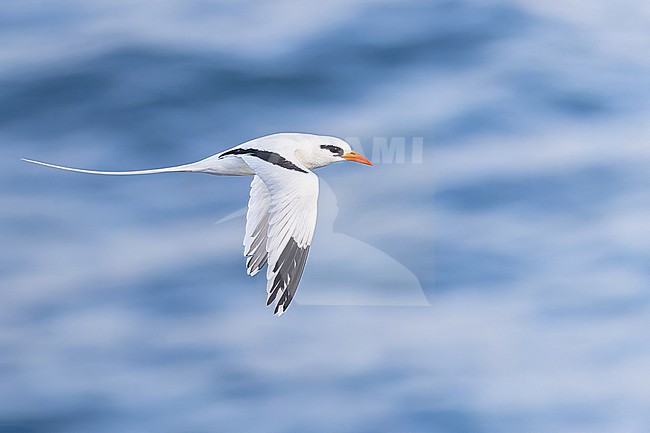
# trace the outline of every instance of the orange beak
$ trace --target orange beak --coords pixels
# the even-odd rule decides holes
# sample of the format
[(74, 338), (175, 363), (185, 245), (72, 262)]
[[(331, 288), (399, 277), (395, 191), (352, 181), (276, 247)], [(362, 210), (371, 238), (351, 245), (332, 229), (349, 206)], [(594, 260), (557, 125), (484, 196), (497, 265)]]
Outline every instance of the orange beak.
[(355, 151), (350, 151), (352, 152), (347, 153), (341, 156), (346, 160), (360, 163), (368, 165), (373, 166), (372, 162), (363, 156), (354, 152)]

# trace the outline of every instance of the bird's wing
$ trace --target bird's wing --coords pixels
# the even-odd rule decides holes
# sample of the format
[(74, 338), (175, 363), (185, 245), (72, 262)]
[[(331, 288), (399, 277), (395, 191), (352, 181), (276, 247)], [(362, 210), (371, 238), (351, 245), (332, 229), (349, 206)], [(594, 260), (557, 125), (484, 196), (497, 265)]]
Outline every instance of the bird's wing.
[(252, 276), (258, 273), (261, 268), (267, 263), (267, 253), (266, 249), (267, 239), (269, 215), (270, 195), (268, 190), (261, 178), (255, 175), (251, 184), (250, 196), (246, 218), (246, 232), (244, 240), (244, 254), (247, 258), (246, 266), (248, 274)]
[[(302, 166), (298, 161), (294, 161), (296, 168), (288, 168), (288, 164), (278, 164), (273, 159), (269, 160), (250, 155), (241, 155), (244, 160), (262, 181), (268, 192), (268, 218), (266, 248), (268, 264), (267, 273), (267, 305), (277, 301), (274, 313), (280, 315), (286, 310), (294, 295), (303, 272), (316, 224), (318, 193), (318, 179), (316, 175)], [(256, 222), (247, 221), (247, 238), (248, 236), (248, 226), (255, 226)], [(256, 193), (256, 197), (261, 197), (261, 193)], [(254, 179), (252, 187), (256, 187)], [(262, 222), (261, 217), (257, 223)], [(257, 210), (256, 204), (253, 209)]]

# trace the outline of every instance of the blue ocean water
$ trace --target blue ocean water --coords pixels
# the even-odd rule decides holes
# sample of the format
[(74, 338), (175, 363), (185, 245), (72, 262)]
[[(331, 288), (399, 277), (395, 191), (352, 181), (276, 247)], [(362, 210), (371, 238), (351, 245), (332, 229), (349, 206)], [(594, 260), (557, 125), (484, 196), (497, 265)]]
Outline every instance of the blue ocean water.
[[(647, 432), (650, 428), (650, 271), (650, 170), (650, 73), (648, 7), (643, 1), (611, 2), (435, 1), (234, 2), (178, 1), (137, 2), (60, 0), (46, 3), (5, 1), (0, 16), (0, 432), (357, 432)], [(124, 170), (174, 165), (199, 159), (258, 136), (279, 131), (303, 131), (346, 137), (376, 162), (375, 169), (343, 163), (318, 171), (324, 184), (317, 235), (295, 304), (279, 319), (266, 307), (263, 277), (246, 277), (241, 245), (249, 179), (182, 174), (117, 178), (65, 173), (23, 163), (20, 156), (86, 168)], [(391, 139), (404, 140), (404, 162), (380, 146)], [(417, 158), (417, 139), (424, 140), (422, 159)]]

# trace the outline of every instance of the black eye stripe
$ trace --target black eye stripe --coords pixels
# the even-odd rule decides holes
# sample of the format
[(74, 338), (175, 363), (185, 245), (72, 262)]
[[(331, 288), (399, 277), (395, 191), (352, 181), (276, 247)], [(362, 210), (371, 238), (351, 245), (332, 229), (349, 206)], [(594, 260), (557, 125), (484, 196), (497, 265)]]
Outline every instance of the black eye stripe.
[(330, 150), (333, 154), (339, 155), (337, 156), (342, 156), (344, 152), (343, 151), (342, 149), (336, 146), (332, 145), (322, 145), (320, 146), (323, 150), (324, 149)]

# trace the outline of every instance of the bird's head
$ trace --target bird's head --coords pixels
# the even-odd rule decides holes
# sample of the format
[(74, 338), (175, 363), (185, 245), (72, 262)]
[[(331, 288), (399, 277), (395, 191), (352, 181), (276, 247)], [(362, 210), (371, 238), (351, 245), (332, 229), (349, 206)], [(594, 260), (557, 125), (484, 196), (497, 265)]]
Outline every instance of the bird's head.
[(297, 150), (296, 154), (303, 164), (308, 168), (312, 169), (326, 166), (336, 162), (347, 161), (351, 161), (373, 166), (372, 162), (360, 154), (353, 151), (350, 145), (342, 139), (328, 136), (312, 135), (304, 134), (305, 139), (301, 140)]

